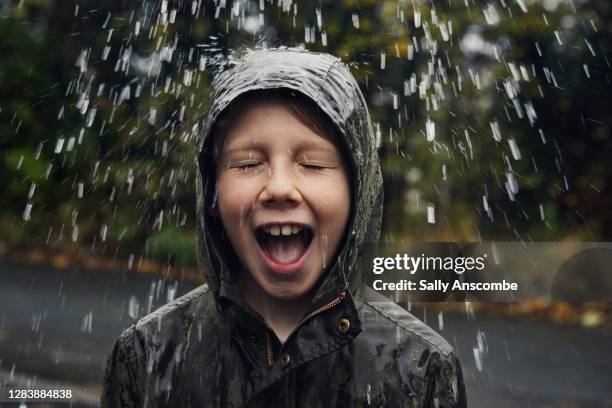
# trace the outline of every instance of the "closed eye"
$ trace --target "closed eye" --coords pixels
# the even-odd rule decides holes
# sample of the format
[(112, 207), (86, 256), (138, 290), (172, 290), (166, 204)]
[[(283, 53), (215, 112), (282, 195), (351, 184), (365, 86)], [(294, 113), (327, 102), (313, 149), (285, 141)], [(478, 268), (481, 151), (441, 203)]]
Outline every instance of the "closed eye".
[(236, 163), (231, 165), (230, 168), (233, 168), (245, 170), (253, 169), (262, 164), (260, 163), (262, 162), (245, 162), (241, 163)]
[(324, 163), (310, 162), (306, 162), (308, 163), (301, 163), (300, 165), (305, 168), (311, 170), (322, 170), (335, 168), (337, 166), (333, 165)]

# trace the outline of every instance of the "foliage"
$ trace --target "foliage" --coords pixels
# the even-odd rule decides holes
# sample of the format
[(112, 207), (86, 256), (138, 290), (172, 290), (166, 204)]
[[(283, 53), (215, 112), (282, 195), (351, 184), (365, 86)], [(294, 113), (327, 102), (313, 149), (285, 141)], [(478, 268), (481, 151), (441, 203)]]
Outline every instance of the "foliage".
[(337, 55), (350, 65), (368, 100), (383, 159), (386, 192), (384, 229), (387, 239), (438, 240), (556, 240), (563, 239), (608, 240), (612, 231), (610, 177), (610, 51), (612, 6), (605, 0), (593, 0), (577, 5), (556, 0), (523, 2), (493, 1), (481, 6), (473, 2), (365, 1), (312, 2), (178, 1), (73, 2), (70, 6), (53, 0), (39, 0), (4, 6), (0, 11), (0, 184), (0, 240), (58, 246), (71, 242), (125, 255), (146, 252), (165, 261), (193, 262), (195, 148), (206, 109), (210, 80), (241, 47), (258, 45), (299, 45)]

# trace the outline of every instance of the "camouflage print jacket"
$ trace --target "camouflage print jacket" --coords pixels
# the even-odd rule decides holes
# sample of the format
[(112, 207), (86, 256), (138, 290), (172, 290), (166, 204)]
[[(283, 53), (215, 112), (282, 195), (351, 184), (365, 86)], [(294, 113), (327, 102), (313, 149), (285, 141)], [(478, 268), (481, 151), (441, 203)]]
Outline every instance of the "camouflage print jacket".
[[(108, 361), (101, 400), (104, 407), (465, 407), (466, 399), (460, 365), (450, 346), (436, 333), (400, 307), (365, 286), (358, 263), (365, 243), (378, 240), (382, 211), (382, 179), (371, 125), (363, 95), (347, 67), (333, 56), (292, 49), (255, 50), (232, 62), (215, 80), (211, 104), (199, 151), (198, 208), (199, 258), (208, 283), (141, 319), (117, 340)], [(206, 209), (215, 203), (214, 153), (211, 128), (220, 114), (235, 99), (246, 92), (278, 88), (299, 92), (318, 105), (338, 129), (344, 147), (352, 163), (353, 185), (352, 209), (346, 236), (334, 262), (318, 283), (309, 311), (284, 343), (280, 343), (265, 321), (242, 299), (232, 276), (237, 258), (218, 220)]]

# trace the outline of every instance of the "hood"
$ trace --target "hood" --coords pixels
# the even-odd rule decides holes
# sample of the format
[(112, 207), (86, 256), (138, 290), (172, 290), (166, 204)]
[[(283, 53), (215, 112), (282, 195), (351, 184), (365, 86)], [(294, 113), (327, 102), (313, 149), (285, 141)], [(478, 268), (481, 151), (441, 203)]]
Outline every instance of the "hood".
[(214, 205), (216, 197), (216, 179), (213, 155), (214, 136), (211, 130), (223, 111), (240, 96), (246, 93), (260, 90), (285, 89), (300, 93), (312, 101), (326, 114), (337, 129), (350, 159), (352, 168), (352, 209), (346, 234), (334, 263), (328, 266), (329, 271), (324, 274), (312, 302), (313, 309), (329, 301), (348, 289), (354, 297), (359, 296), (363, 280), (358, 259), (365, 242), (378, 241), (382, 215), (382, 177), (370, 119), (365, 101), (357, 83), (347, 67), (337, 58), (326, 54), (297, 49), (283, 48), (251, 51), (233, 62), (213, 80), (212, 98), (199, 146), (197, 191), (198, 259), (210, 289), (214, 294), (218, 307), (222, 310), (226, 300), (242, 303), (241, 297), (230, 273), (236, 258), (229, 240), (225, 235), (219, 219), (206, 209)]

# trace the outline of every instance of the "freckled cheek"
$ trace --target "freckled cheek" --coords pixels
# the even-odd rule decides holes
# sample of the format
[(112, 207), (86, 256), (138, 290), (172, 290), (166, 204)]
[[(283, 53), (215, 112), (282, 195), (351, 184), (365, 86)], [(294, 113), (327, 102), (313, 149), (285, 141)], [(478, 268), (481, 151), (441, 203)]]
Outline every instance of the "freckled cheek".
[(223, 220), (229, 222), (237, 222), (252, 205), (256, 196), (253, 183), (243, 183), (240, 178), (224, 177), (220, 177), (218, 181), (218, 197), (219, 211)]
[(350, 189), (347, 180), (340, 179), (330, 183), (326, 182), (310, 183), (302, 187), (302, 193), (311, 206), (319, 220), (325, 224), (321, 227), (326, 230), (328, 226), (338, 224), (344, 224), (348, 218), (348, 214), (350, 210)]

